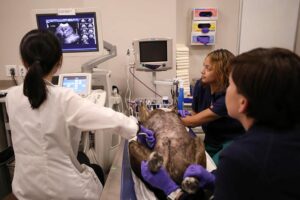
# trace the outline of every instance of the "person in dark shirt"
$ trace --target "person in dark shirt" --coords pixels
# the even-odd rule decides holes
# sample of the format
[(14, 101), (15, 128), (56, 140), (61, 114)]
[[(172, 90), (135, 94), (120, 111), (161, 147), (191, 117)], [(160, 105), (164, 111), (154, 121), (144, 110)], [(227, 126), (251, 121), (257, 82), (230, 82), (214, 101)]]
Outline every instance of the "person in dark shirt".
[[(255, 199), (290, 200), (300, 199), (299, 181), (300, 177), (300, 108), (300, 57), (289, 50), (280, 48), (258, 48), (237, 56), (231, 61), (232, 71), (230, 75), (230, 83), (226, 95), (226, 105), (230, 116), (240, 121), (247, 133), (237, 139), (221, 153), (217, 170), (211, 173), (199, 165), (190, 165), (185, 172), (184, 177), (197, 177), (200, 183), (198, 188), (209, 189), (213, 191), (215, 200), (251, 200)], [(156, 175), (147, 169), (147, 162), (143, 162), (141, 168), (144, 179), (155, 187), (162, 188), (172, 186), (177, 189), (168, 193), (171, 199), (189, 199), (189, 196), (173, 185), (173, 181), (162, 167)], [(164, 180), (165, 185), (160, 185), (156, 180)]]
[(192, 109), (191, 117), (187, 111), (179, 111), (179, 113), (182, 117), (182, 121), (185, 126), (193, 127), (201, 125), (205, 135), (204, 144), (205, 142), (205, 148), (208, 153), (213, 159), (216, 164), (218, 164), (219, 152), (231, 142), (236, 137), (244, 133), (244, 130), (241, 124), (236, 120), (228, 116), (228, 115), (225, 103), (225, 92), (228, 85), (228, 78), (231, 67), (228, 63), (234, 56), (231, 52), (225, 49), (220, 49), (210, 52), (205, 59), (203, 69), (201, 73), (202, 77), (196, 83), (194, 87)]

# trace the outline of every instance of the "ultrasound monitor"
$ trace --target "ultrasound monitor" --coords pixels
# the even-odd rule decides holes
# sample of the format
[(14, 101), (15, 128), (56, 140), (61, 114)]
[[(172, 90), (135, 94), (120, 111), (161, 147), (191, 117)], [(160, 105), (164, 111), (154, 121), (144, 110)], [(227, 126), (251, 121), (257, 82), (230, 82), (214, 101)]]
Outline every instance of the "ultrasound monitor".
[(80, 9), (76, 9), (76, 12), (72, 14), (59, 14), (57, 10), (37, 10), (36, 15), (35, 13), (37, 28), (40, 29), (46, 29), (52, 32), (57, 36), (60, 41), (62, 48), (63, 53), (69, 53), (92, 52), (103, 52), (103, 45), (101, 29), (99, 19), (100, 21), (100, 17), (95, 10)]
[(87, 96), (91, 91), (91, 74), (87, 73), (71, 73), (69, 74), (60, 74), (59, 77), (58, 85), (62, 87), (70, 88), (71, 89), (76, 93), (81, 96)]

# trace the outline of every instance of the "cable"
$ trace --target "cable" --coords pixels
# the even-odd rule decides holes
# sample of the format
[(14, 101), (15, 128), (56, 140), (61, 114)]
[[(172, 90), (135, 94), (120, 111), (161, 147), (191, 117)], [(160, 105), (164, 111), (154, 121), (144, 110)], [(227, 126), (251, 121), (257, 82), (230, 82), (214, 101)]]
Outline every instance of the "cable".
[(157, 93), (152, 89), (149, 87), (136, 76), (135, 77), (134, 73), (130, 70), (135, 67), (131, 67), (130, 66), (129, 71), (136, 80), (138, 81), (148, 89), (154, 93), (156, 95), (162, 98), (162, 96)]
[(121, 103), (121, 112), (124, 113), (123, 100), (123, 99), (120, 95), (121, 100), (120, 105)]
[(15, 85), (18, 85), (17, 80), (15, 78), (15, 70), (16, 69), (12, 68), (10, 70), (11, 77)]
[[(131, 92), (129, 82), (129, 76), (127, 76), (127, 86), (125, 94), (125, 101), (124, 99), (126, 108), (128, 111), (129, 113), (129, 107), (130, 109), (128, 102), (129, 100), (130, 102), (131, 96)], [(127, 97), (127, 93), (128, 95), (128, 100)], [(129, 72), (129, 69), (128, 70)]]
[(98, 164), (100, 164), (97, 159), (96, 152), (94, 147), (92, 147), (91, 142), (92, 142), (90, 137), (92, 133), (94, 137), (93, 141), (94, 140), (93, 142), (95, 143), (95, 136), (94, 134), (96, 133), (93, 133), (90, 131), (87, 132), (83, 132), (82, 135), (83, 147), (83, 151), (88, 157), (91, 163)]
[(17, 86), (18, 84), (16, 78), (15, 80), (15, 76), (12, 76), (12, 80), (13, 80), (15, 85)]
[[(128, 103), (130, 101), (131, 97), (131, 91), (129, 81), (129, 68), (134, 64), (131, 60), (130, 54), (130, 50), (128, 49), (126, 54), (127, 58), (126, 71), (126, 78), (127, 78), (126, 82), (127, 86), (126, 91), (124, 96), (124, 100), (127, 113), (128, 112), (127, 114), (130, 115), (130, 107)], [(128, 98), (127, 100), (127, 96), (128, 94)]]

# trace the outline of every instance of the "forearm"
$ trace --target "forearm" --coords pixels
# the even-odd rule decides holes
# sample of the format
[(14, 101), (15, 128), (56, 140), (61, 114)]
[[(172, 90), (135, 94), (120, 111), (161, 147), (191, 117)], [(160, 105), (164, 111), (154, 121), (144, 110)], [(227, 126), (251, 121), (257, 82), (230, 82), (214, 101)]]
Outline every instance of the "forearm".
[(199, 199), (199, 197), (200, 193), (199, 195), (195, 194), (189, 194), (185, 192), (181, 191), (176, 197), (175, 200), (195, 200)]
[(198, 113), (193, 110), (190, 112), (192, 116), (197, 114)]
[(169, 194), (167, 197), (168, 200), (180, 200), (184, 194), (183, 190), (179, 188)]
[(185, 126), (192, 127), (199, 126), (206, 123), (213, 121), (219, 118), (221, 118), (220, 117), (209, 109), (207, 109), (191, 116), (186, 116), (185, 118), (181, 118), (182, 122)]
[(135, 120), (132, 119), (121, 113), (115, 111), (110, 108), (102, 107), (97, 106), (90, 102), (78, 98), (73, 100), (76, 102), (68, 106), (64, 113), (67, 123), (80, 129), (85, 130), (113, 129), (115, 129), (112, 131), (118, 134), (127, 139), (129, 139), (135, 136), (139, 128)]

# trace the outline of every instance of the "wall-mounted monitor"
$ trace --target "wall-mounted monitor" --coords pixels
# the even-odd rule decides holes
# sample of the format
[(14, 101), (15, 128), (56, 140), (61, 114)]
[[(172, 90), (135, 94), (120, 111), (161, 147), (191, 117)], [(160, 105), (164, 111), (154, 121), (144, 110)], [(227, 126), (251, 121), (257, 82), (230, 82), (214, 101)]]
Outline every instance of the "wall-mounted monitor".
[(135, 54), (135, 64), (136, 70), (147, 71), (163, 71), (167, 70), (172, 69), (173, 56), (173, 48), (172, 39), (166, 38), (149, 38), (147, 39), (142, 39), (133, 41), (133, 47)]
[(85, 52), (103, 54), (103, 46), (100, 14), (94, 9), (89, 9), (85, 8), (83, 9), (72, 9), (72, 12), (68, 12), (60, 13), (58, 9), (44, 10), (36, 10), (35, 15), (36, 23), (38, 29), (45, 29), (49, 30), (55, 34), (59, 39), (61, 43), (63, 53), (76, 53)]

